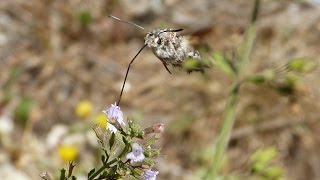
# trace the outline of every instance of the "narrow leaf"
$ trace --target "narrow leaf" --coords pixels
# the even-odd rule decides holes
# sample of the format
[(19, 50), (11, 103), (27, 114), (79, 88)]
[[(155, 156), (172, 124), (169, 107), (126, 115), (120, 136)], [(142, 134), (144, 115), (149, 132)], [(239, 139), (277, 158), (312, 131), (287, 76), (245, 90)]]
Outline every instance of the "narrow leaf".
[(106, 156), (105, 162), (108, 162), (109, 158), (109, 154), (108, 154), (107, 150), (103, 150), (105, 153), (105, 158)]
[(234, 75), (235, 73), (235, 72), (230, 61), (229, 61), (221, 54), (217, 52), (216, 51), (213, 55), (214, 63), (215, 63), (215, 67), (216, 67), (222, 71), (229, 75)]
[(111, 138), (110, 136), (109, 142), (110, 150), (111, 150), (114, 144), (115, 140), (115, 133), (112, 133)]
[(61, 169), (60, 174), (60, 180), (66, 180), (66, 169), (62, 168), (64, 169)]
[(101, 158), (102, 163), (104, 164), (105, 163), (105, 159), (106, 159), (104, 155), (102, 155)]
[(95, 168), (94, 168), (91, 170), (90, 171), (88, 174), (88, 178), (95, 172)]
[(68, 178), (72, 176), (73, 170), (75, 166), (76, 165), (72, 163), (74, 162), (70, 161), (69, 163), (68, 174), (67, 178), (68, 176)]

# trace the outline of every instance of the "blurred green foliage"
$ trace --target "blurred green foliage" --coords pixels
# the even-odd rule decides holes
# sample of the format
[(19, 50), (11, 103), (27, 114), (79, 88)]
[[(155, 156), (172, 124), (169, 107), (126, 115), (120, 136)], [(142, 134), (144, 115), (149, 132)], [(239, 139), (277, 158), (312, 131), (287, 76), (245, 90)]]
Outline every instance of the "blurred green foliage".
[(310, 59), (304, 58), (297, 58), (290, 60), (287, 65), (288, 69), (295, 72), (303, 73), (307, 73), (311, 72), (316, 69), (316, 62)]
[(264, 83), (269, 82), (275, 78), (275, 72), (273, 70), (269, 69), (266, 70), (261, 73), (255, 74), (256, 75), (249, 76), (248, 80), (253, 83), (257, 85), (263, 84)]
[(278, 153), (277, 149), (274, 147), (270, 147), (266, 148), (258, 149), (255, 153), (251, 155), (250, 159), (251, 163), (251, 171), (252, 175), (257, 176), (261, 179), (272, 180), (278, 180), (283, 179), (283, 168), (273, 163), (276, 160)]
[(30, 116), (31, 111), (32, 109), (33, 103), (32, 99), (31, 99), (27, 97), (23, 97), (20, 101), (15, 110), (15, 118), (24, 128)]
[(220, 53), (219, 52), (215, 52), (213, 55), (214, 64), (216, 68), (222, 71), (228, 75), (234, 75), (236, 74), (235, 70), (230, 61), (226, 58)]
[(301, 78), (296, 75), (292, 74), (288, 74), (280, 84), (276, 86), (276, 90), (281, 94), (286, 95), (292, 95), (294, 94), (299, 83), (301, 83)]
[(88, 11), (81, 11), (78, 16), (78, 20), (80, 23), (82, 27), (87, 27), (92, 23), (93, 19), (91, 13)]

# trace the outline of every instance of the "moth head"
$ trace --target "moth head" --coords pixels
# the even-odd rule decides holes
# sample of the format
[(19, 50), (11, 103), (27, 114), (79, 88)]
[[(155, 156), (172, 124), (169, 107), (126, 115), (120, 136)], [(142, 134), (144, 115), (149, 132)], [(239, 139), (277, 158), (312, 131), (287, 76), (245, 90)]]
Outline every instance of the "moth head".
[(162, 38), (160, 34), (164, 31), (162, 30), (156, 30), (149, 32), (145, 37), (145, 43), (148, 47), (153, 48), (159, 47), (162, 43)]

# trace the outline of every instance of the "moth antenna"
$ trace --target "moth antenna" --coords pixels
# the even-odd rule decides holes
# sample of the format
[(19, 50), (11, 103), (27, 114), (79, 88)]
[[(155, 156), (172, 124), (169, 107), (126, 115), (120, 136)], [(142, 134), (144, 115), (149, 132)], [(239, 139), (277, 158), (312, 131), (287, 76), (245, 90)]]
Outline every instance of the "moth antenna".
[(159, 34), (166, 32), (179, 32), (184, 30), (180, 28), (181, 29), (168, 29), (161, 32)]
[(120, 104), (121, 99), (125, 85), (127, 78), (130, 68), (131, 65), (136, 58), (140, 53), (147, 45), (146, 44), (142, 46), (142, 47), (134, 57), (129, 64), (127, 69), (125, 77), (123, 83), (119, 98), (117, 104), (118, 107)]
[(134, 23), (122, 20), (120, 18), (110, 15), (107, 16), (118, 21), (128, 24), (135, 26), (141, 29), (145, 30), (145, 28), (141, 26)]
[(181, 28), (179, 29), (170, 29), (162, 32), (179, 32), (184, 30)]

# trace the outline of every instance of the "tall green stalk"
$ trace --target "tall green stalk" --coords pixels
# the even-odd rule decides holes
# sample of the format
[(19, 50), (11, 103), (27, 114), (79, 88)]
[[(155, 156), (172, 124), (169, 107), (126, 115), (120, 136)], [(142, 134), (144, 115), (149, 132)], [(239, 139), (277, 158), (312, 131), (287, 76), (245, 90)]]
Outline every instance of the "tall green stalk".
[(223, 158), (226, 151), (235, 119), (235, 113), (237, 105), (237, 101), (239, 94), (239, 90), (241, 83), (241, 79), (244, 74), (245, 69), (249, 63), (249, 57), (251, 52), (255, 37), (256, 31), (255, 23), (256, 21), (259, 8), (260, 0), (255, 0), (255, 2), (251, 18), (251, 22), (245, 33), (244, 39), (239, 49), (238, 53), (239, 57), (238, 76), (234, 81), (233, 85), (230, 92), (223, 116), (221, 130), (218, 137), (211, 169), (208, 174), (206, 178), (207, 179), (213, 180), (217, 179), (223, 164)]
[(239, 92), (239, 85), (241, 84), (235, 83), (232, 88), (229, 96), (228, 99), (223, 116), (223, 122), (216, 146), (212, 166), (207, 177), (207, 179), (216, 179), (221, 168), (223, 160), (224, 153), (228, 144), (231, 131), (234, 123), (236, 106)]

